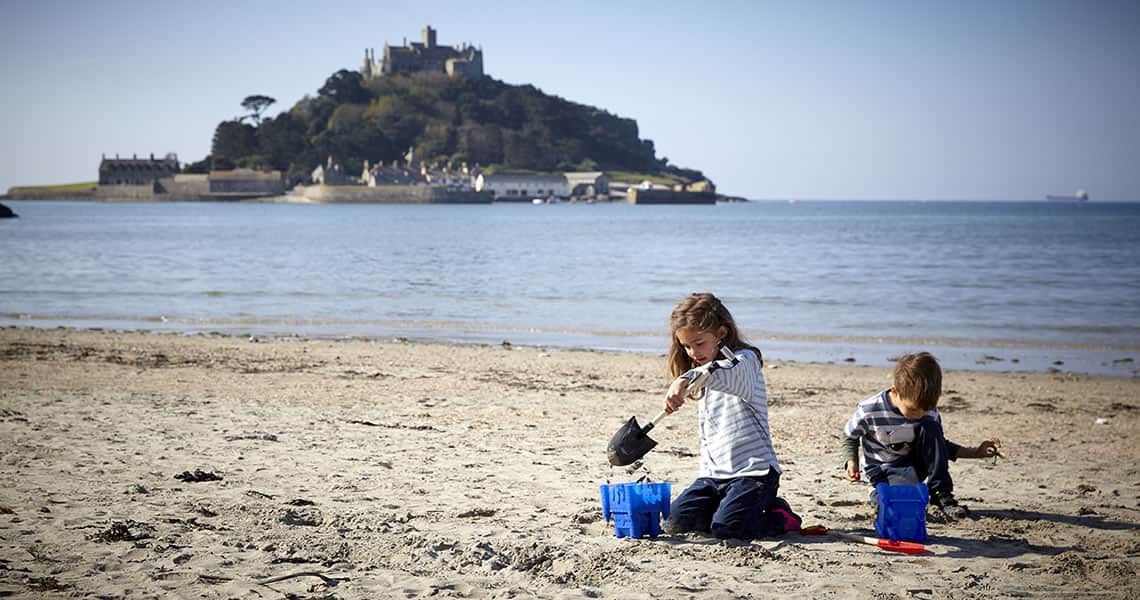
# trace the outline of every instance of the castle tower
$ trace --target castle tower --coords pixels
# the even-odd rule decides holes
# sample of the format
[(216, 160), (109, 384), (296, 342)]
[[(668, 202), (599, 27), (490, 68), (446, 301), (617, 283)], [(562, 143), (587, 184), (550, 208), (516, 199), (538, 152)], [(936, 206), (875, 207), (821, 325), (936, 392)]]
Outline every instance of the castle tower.
[(378, 60), (374, 49), (366, 49), (363, 64), (359, 71), (364, 79), (419, 72), (441, 72), (451, 76), (462, 76), (474, 78), (484, 77), (482, 50), (470, 44), (464, 43), (457, 48), (449, 45), (437, 45), (437, 31), (428, 24), (421, 31), (423, 41), (409, 44), (406, 37), (404, 46), (393, 46), (385, 42), (382, 56)]
[(371, 79), (374, 75), (374, 55), (370, 56), (369, 49), (365, 47), (364, 54), (364, 58), (362, 67), (360, 71), (364, 78), (365, 79)]

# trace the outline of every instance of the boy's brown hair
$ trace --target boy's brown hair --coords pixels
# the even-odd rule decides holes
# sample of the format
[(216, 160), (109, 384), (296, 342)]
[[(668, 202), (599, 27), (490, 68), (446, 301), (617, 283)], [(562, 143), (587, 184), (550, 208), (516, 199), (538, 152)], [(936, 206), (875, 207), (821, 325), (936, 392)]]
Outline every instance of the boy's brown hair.
[(917, 407), (923, 410), (932, 410), (936, 408), (941, 392), (941, 386), (942, 374), (940, 366), (934, 356), (926, 351), (902, 356), (898, 360), (893, 373), (894, 386), (898, 396), (904, 400), (915, 403)]

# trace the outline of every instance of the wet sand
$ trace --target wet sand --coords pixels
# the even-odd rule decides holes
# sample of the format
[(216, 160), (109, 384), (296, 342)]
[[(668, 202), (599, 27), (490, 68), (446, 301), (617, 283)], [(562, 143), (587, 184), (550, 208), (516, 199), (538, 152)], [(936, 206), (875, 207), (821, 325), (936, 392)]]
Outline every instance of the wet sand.
[[(941, 409), (949, 438), (974, 445), (988, 435), (1004, 439), (1006, 459), (961, 461), (952, 465), (959, 497), (978, 518), (953, 524), (930, 523), (929, 554), (907, 557), (844, 541), (791, 535), (746, 543), (687, 536), (617, 540), (601, 515), (597, 484), (637, 480), (671, 481), (677, 492), (696, 475), (695, 412), (686, 409), (662, 422), (652, 436), (661, 444), (635, 473), (607, 466), (604, 449), (611, 434), (632, 414), (644, 419), (658, 412), (665, 385), (660, 355), (393, 342), (276, 340), (7, 328), (0, 334), (0, 595), (15, 597), (114, 597), (297, 598), (460, 597), (622, 598), (821, 597), (927, 598), (1092, 596), (1130, 599), (1140, 593), (1140, 380), (1054, 373), (1012, 374), (948, 371)], [(838, 434), (857, 401), (889, 383), (888, 368), (774, 362), (766, 367), (774, 442), (785, 469), (780, 492), (807, 523), (851, 531), (871, 532), (866, 485), (843, 482)]]

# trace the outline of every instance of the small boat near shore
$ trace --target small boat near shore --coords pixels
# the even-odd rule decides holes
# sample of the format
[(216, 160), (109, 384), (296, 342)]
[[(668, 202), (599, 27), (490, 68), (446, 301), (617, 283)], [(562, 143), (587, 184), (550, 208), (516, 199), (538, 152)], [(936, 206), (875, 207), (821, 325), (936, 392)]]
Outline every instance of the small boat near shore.
[(1089, 194), (1084, 190), (1079, 188), (1074, 195), (1047, 195), (1045, 199), (1049, 202), (1080, 203), (1083, 203), (1089, 201)]

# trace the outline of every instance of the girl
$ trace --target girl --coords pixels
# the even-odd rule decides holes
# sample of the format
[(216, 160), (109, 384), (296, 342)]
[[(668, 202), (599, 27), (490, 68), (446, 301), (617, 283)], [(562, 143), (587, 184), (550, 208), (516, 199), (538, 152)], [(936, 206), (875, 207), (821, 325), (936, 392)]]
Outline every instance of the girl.
[[(697, 531), (709, 533), (718, 538), (750, 539), (772, 533), (773, 517), (781, 524), (785, 516), (766, 514), (774, 505), (784, 509), (788, 505), (777, 497), (780, 470), (771, 441), (767, 417), (768, 409), (760, 350), (742, 341), (731, 314), (712, 293), (700, 293), (687, 296), (670, 315), (672, 342), (668, 358), (670, 375), (673, 379), (665, 399), (665, 411), (670, 414), (682, 406), (691, 392), (699, 401), (700, 466), (698, 478), (673, 501), (664, 529), (669, 533)], [(731, 350), (737, 360), (712, 363), (719, 357), (721, 344)], [(689, 390), (690, 384), (706, 371), (709, 375), (702, 389)]]

